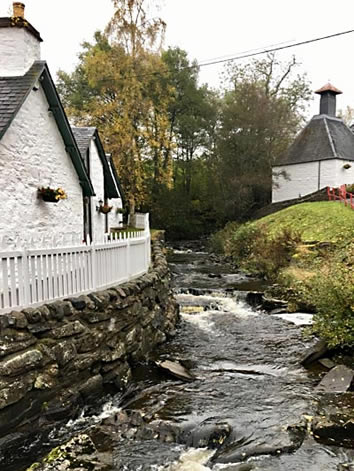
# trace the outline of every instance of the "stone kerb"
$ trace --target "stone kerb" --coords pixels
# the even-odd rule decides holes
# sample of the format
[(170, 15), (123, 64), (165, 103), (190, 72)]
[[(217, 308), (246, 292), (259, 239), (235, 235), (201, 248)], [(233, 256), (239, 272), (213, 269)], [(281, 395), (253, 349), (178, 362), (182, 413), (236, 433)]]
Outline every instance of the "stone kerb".
[(172, 294), (168, 266), (159, 241), (154, 241), (152, 249), (152, 266), (147, 274), (117, 287), (67, 300), (59, 301), (36, 308), (30, 308), (0, 316), (0, 437), (31, 419), (51, 420), (71, 415), (73, 411), (91, 397), (101, 392), (106, 383), (120, 389), (124, 388), (131, 376), (131, 365), (136, 360), (142, 359), (160, 343), (173, 333), (178, 317), (178, 309)]

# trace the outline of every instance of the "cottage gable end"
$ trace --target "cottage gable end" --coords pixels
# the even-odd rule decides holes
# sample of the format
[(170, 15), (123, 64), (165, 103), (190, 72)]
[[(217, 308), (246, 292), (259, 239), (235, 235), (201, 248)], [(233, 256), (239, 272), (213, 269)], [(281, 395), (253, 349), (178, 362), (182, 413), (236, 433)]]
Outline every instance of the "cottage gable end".
[[(26, 235), (26, 238), (73, 233), (82, 234), (83, 207), (82, 203), (83, 193), (73, 162), (68, 153), (66, 147), (54, 116), (48, 109), (48, 102), (42, 83), (35, 89), (31, 89), (0, 142), (0, 185), (2, 198), (7, 209), (3, 212), (0, 236), (13, 237)], [(40, 187), (63, 188), (68, 198), (56, 204), (44, 202), (37, 193)]]
[(40, 83), (44, 91), (47, 101), (47, 111), (53, 114), (56, 123), (65, 144), (65, 147), (71, 158), (81, 185), (86, 196), (92, 196), (94, 193), (93, 187), (88, 176), (69, 123), (47, 66), (46, 62), (42, 61), (36, 61), (25, 75), (20, 77), (0, 77), (0, 142), (31, 91), (38, 89)]

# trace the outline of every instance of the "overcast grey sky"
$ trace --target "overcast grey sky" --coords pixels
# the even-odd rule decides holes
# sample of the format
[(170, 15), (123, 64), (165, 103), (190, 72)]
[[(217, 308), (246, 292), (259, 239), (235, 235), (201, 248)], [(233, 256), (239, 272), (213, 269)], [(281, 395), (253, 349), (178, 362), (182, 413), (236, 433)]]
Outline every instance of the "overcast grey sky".
[[(166, 45), (179, 46), (188, 51), (190, 57), (202, 61), (287, 42), (296, 42), (347, 30), (354, 29), (354, 3), (350, 0), (293, 0), (163, 0), (163, 5), (160, 15), (167, 23)], [(90, 40), (97, 29), (103, 29), (111, 16), (113, 9), (111, 0), (24, 0), (26, 7), (26, 17), (40, 32), (44, 41), (42, 48), (42, 58), (47, 60), (53, 76), (59, 68), (69, 71), (74, 68), (82, 40)], [(347, 105), (354, 107), (354, 69), (353, 65), (354, 33), (337, 38), (326, 40), (306, 46), (296, 47), (280, 54), (281, 59), (290, 58), (293, 53), (302, 64), (302, 70), (307, 72), (314, 90), (319, 88), (329, 80), (344, 93), (338, 97), (338, 107), (343, 108)], [(220, 82), (219, 76), (222, 66), (202, 67), (201, 80), (217, 87)], [(1, 0), (0, 9), (0, 16), (11, 14), (12, 0)], [(316, 98), (310, 110), (310, 114), (317, 113), (318, 99)]]

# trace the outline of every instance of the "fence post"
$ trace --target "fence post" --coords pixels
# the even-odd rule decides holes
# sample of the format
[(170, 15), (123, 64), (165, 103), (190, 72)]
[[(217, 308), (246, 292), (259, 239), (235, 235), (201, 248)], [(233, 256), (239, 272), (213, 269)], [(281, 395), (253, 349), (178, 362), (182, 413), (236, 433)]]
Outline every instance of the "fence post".
[(97, 259), (96, 252), (95, 243), (96, 242), (92, 241), (90, 247), (91, 258), (92, 276), (92, 285), (93, 283), (92, 289), (95, 290), (97, 289)]
[(127, 249), (127, 253), (126, 262), (127, 262), (126, 267), (128, 280), (130, 280), (131, 276), (131, 258), (130, 260), (131, 255), (130, 240), (129, 233), (127, 233), (126, 236), (127, 237), (126, 240), (127, 246), (126, 244)]
[[(23, 297), (24, 295), (23, 304), (26, 308), (27, 307), (31, 304), (30, 293), (30, 287), (29, 266), (29, 261), (28, 250), (26, 246), (24, 246), (22, 250), (23, 270), (23, 282), (24, 284)], [(21, 300), (19, 300), (20, 302), (21, 304)]]
[(327, 187), (327, 195), (330, 202), (331, 200), (331, 189), (328, 185)]

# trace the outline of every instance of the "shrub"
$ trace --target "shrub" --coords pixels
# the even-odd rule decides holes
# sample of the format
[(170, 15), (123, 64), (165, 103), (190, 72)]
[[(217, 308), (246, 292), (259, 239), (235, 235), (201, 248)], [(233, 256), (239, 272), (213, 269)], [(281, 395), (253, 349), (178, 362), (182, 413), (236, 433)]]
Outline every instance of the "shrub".
[(268, 233), (266, 224), (245, 223), (240, 226), (236, 223), (229, 223), (223, 230), (216, 233), (211, 239), (210, 243), (212, 250), (232, 257), (233, 262), (238, 266), (250, 273), (263, 276), (269, 279), (275, 279), (281, 268), (289, 264), (298, 244), (301, 240), (301, 236), (299, 232), (287, 227), (283, 228), (280, 232), (271, 237)]
[(252, 247), (247, 259), (245, 259), (244, 265), (249, 271), (260, 274), (266, 278), (273, 280), (277, 278), (281, 269), (289, 265), (296, 250), (297, 245), (301, 241), (301, 237), (300, 233), (290, 228), (284, 227), (279, 233), (272, 237), (267, 237), (266, 228), (260, 227), (258, 233), (254, 239)]
[(342, 346), (354, 346), (354, 293), (353, 280), (354, 274), (352, 266), (348, 266), (341, 264), (336, 264), (312, 278), (308, 291), (307, 296), (316, 306), (317, 313), (314, 318), (313, 332), (326, 340), (331, 347)]
[(231, 240), (234, 234), (237, 230), (239, 228), (240, 224), (236, 222), (228, 222), (225, 227), (212, 235), (209, 240), (209, 248), (216, 253), (223, 254), (228, 256), (231, 255), (231, 250), (230, 246), (231, 244)]
[(351, 185), (346, 185), (346, 191), (350, 193), (354, 193), (354, 184), (349, 184)]
[(243, 265), (246, 260), (251, 254), (255, 246), (257, 245), (256, 242), (259, 238), (259, 231), (258, 227), (254, 224), (250, 223), (245, 223), (238, 228), (231, 239), (229, 248), (230, 254), (235, 262), (239, 265)]
[(239, 266), (250, 273), (257, 274), (269, 279), (274, 279), (278, 276), (279, 270), (289, 264), (298, 244), (301, 240), (300, 233), (287, 227), (284, 228), (278, 233), (272, 237), (269, 236), (266, 224), (260, 225), (246, 223), (239, 228), (232, 239), (231, 244), (231, 254), (233, 258)]

